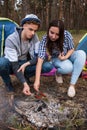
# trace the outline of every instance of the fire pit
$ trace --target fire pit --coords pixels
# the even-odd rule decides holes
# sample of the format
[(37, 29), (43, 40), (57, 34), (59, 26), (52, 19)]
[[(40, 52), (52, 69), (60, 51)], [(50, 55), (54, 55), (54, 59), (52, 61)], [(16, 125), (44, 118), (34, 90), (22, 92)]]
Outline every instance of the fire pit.
[(51, 95), (46, 93), (45, 95), (47, 95), (47, 96), (41, 99), (36, 99), (34, 96), (30, 97), (21, 98), (18, 102), (18, 100), (16, 101), (15, 99), (15, 110), (20, 114), (26, 117), (29, 122), (30, 123), (36, 127), (39, 128), (51, 128), (49, 127), (53, 128), (55, 126), (61, 126), (65, 127), (63, 126), (68, 123), (68, 125), (73, 121), (71, 120), (79, 119), (77, 120), (85, 119), (85, 112), (82, 111), (85, 111), (80, 108), (82, 107), (79, 103), (78, 105), (74, 103), (72, 102), (74, 101), (69, 100), (64, 104), (60, 104), (59, 100), (57, 98), (53, 98)]

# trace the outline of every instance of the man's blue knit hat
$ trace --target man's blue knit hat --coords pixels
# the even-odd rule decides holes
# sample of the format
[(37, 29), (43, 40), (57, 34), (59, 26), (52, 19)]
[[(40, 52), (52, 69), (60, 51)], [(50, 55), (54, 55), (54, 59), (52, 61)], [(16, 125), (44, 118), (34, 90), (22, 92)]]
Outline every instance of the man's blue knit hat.
[(24, 17), (26, 18), (23, 18), (21, 22), (21, 26), (24, 26), (22, 25), (28, 21), (34, 21), (38, 23), (39, 25), (41, 23), (40, 19), (35, 15), (33, 14), (29, 14)]

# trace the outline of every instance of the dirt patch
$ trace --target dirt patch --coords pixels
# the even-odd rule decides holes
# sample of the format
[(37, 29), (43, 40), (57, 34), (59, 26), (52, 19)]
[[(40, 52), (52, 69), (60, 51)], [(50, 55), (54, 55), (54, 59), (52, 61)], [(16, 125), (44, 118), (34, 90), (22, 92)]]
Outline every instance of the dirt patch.
[[(71, 112), (71, 116), (69, 116), (69, 122), (67, 122), (63, 122), (59, 124), (57, 124), (58, 126), (56, 127), (64, 128), (66, 126), (66, 123), (67, 123), (67, 126), (71, 128), (71, 130), (77, 130), (77, 128), (84, 130), (86, 130), (87, 127), (86, 127), (85, 123), (87, 119), (87, 80), (80, 78), (79, 79), (76, 86), (76, 96), (73, 98), (69, 98), (67, 95), (67, 91), (69, 86), (70, 76), (65, 76), (63, 77), (64, 83), (61, 85), (57, 84), (54, 77), (42, 77), (41, 79), (41, 83), (40, 90), (46, 94), (51, 95), (51, 97), (57, 101), (63, 108), (69, 107), (70, 108), (72, 113)], [(14, 118), (17, 118), (19, 116), (15, 114), (18, 114), (14, 112), (12, 104), (13, 100), (11, 96), (8, 96), (5, 90), (2, 80), (0, 79), (0, 111), (0, 121), (2, 122), (6, 122), (8, 124), (13, 126), (14, 124)], [(12, 82), (15, 89), (14, 101), (15, 99), (21, 102), (21, 101), (25, 101), (26, 104), (26, 99), (30, 97), (27, 97), (22, 94), (22, 87), (21, 85), (15, 77), (14, 76), (10, 78), (12, 78)], [(31, 91), (34, 92), (33, 86), (32, 88), (31, 86)], [(21, 116), (21, 121), (25, 119), (22, 119), (23, 115), (22, 113)], [(34, 81), (34, 77), (30, 79), (33, 81)], [(30, 101), (32, 98), (28, 100)], [(49, 97), (48, 97), (49, 99), (51, 98)], [(21, 109), (20, 109), (21, 111), (23, 110)], [(73, 109), (76, 108), (78, 109)], [(76, 110), (74, 111), (71, 110)], [(18, 120), (16, 119), (18, 121), (19, 119)], [(29, 123), (30, 125), (30, 122)], [(28, 123), (27, 124), (28, 126)]]

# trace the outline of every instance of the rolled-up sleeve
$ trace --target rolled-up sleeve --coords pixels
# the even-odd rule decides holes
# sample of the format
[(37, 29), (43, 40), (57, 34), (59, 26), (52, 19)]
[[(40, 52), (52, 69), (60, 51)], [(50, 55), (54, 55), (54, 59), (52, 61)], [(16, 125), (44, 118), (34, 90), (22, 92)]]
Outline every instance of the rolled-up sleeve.
[(46, 53), (46, 48), (47, 36), (44, 36), (39, 45), (39, 49), (38, 56), (40, 58), (45, 59)]
[(72, 35), (67, 31), (65, 31), (64, 34), (64, 41), (63, 46), (64, 44), (63, 48), (64, 54), (68, 53), (66, 52), (72, 49), (74, 49), (74, 44)]

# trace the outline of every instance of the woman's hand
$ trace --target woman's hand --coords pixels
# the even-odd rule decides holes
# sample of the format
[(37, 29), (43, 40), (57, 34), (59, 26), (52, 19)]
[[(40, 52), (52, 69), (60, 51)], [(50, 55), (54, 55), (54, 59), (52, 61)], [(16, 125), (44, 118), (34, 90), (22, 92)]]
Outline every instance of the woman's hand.
[(65, 55), (63, 53), (59, 53), (61, 54), (57, 57), (61, 60), (66, 60), (67, 59)]
[(34, 85), (34, 89), (38, 92), (39, 91), (40, 83), (35, 82)]
[(60, 60), (65, 60), (69, 58), (72, 54), (74, 51), (74, 47), (73, 49), (69, 50), (65, 56), (63, 52), (61, 53), (60, 54), (58, 57)]

